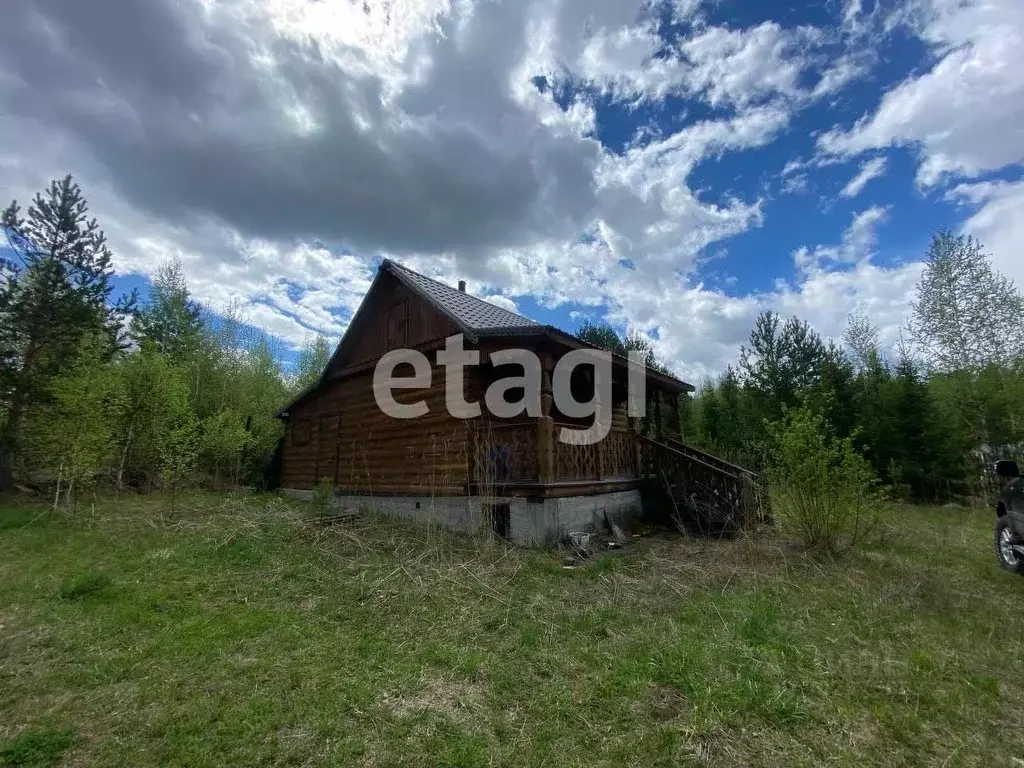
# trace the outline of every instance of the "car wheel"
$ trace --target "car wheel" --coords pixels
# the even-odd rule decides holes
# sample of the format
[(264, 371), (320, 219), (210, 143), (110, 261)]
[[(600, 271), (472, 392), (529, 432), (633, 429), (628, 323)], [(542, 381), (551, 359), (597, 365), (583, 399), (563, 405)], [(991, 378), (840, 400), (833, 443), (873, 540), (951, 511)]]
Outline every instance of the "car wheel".
[(1013, 547), (1021, 542), (1014, 532), (1007, 517), (1003, 516), (997, 520), (995, 528), (995, 545), (996, 553), (1002, 568), (1018, 573), (1024, 574), (1024, 556)]

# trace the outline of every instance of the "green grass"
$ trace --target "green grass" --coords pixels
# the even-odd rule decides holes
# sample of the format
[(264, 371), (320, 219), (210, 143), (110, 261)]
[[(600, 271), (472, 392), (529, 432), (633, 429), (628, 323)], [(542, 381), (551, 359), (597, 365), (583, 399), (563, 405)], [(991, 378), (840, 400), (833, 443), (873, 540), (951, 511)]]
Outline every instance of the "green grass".
[(778, 531), (727, 543), (653, 537), (578, 569), (564, 570), (557, 554), (504, 547), (375, 517), (321, 529), (302, 520), (311, 508), (269, 497), (196, 496), (183, 501), (171, 518), (158, 497), (101, 502), (70, 518), (22, 505), (0, 505), (0, 765), (209, 766), (219, 765), (508, 766), (699, 765), (999, 766), (1024, 764), (1024, 721), (1020, 660), (1024, 657), (1023, 578), (998, 570), (991, 544), (993, 517), (986, 511), (946, 508), (886, 509), (882, 539), (839, 562), (804, 556)]
[(58, 763), (64, 752), (72, 746), (75, 740), (74, 731), (48, 730), (42, 731), (24, 730), (0, 748), (0, 765), (9, 766), (50, 766)]

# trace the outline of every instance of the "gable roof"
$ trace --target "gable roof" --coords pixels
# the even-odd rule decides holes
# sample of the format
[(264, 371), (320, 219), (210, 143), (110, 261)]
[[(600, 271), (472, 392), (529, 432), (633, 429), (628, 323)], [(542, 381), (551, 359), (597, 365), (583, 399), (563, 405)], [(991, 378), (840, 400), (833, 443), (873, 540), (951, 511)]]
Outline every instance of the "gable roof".
[(420, 274), (385, 258), (379, 270), (391, 273), (410, 289), (424, 298), (437, 309), (451, 318), (468, 336), (489, 335), (493, 332), (505, 332), (543, 326), (530, 319)]
[[(276, 415), (280, 418), (287, 416), (287, 410), (319, 388), (350, 334), (357, 325), (357, 319), (384, 274), (390, 274), (440, 312), (450, 318), (470, 342), (478, 342), (481, 338), (508, 336), (547, 336), (571, 347), (599, 349), (597, 347), (551, 325), (544, 325), (418, 273), (389, 259), (384, 259), (364, 298), (363, 303), (352, 317), (346, 330), (320, 377), (281, 408)], [(647, 378), (669, 385), (671, 389), (682, 392), (693, 392), (695, 387), (673, 376), (648, 369)], [(613, 358), (621, 364), (627, 361), (613, 352)]]

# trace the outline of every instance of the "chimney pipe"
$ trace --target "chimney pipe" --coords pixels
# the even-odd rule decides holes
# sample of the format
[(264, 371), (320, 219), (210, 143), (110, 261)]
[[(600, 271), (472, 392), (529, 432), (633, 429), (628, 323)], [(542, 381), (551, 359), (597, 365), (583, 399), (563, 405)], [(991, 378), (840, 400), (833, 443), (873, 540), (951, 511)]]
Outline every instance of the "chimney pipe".
[(465, 280), (459, 280), (458, 285), (458, 289), (459, 291), (464, 293), (466, 290), (466, 284)]

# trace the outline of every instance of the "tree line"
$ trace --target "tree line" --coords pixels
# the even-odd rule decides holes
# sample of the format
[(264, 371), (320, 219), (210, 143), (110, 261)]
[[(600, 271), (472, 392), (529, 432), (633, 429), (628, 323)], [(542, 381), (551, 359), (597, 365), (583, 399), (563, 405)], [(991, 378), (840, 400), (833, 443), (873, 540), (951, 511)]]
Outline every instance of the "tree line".
[[(933, 236), (906, 326), (893, 349), (882, 348), (879, 329), (865, 312), (851, 314), (841, 342), (826, 341), (798, 316), (784, 320), (771, 310), (761, 313), (738, 357), (721, 375), (703, 381), (696, 396), (680, 398), (667, 420), (687, 441), (757, 469), (772, 469), (772, 457), (781, 455), (779, 425), (792, 424), (798, 432), (814, 424), (828, 445), (848, 444), (867, 461), (879, 481), (898, 497), (925, 500), (961, 499), (981, 496), (991, 482), (991, 462), (997, 458), (1020, 456), (1024, 447), (1024, 298), (1013, 282), (994, 269), (980, 242), (945, 230)], [(587, 325), (580, 331), (588, 340), (606, 346), (609, 329)]]
[(191, 299), (179, 261), (169, 261), (158, 269), (146, 296), (114, 296), (112, 253), (78, 186), (69, 175), (35, 196), (24, 215), (15, 201), (2, 214), (8, 249), (0, 252), (0, 489), (17, 484), (52, 489), (55, 501), (71, 503), (96, 483), (105, 481), (119, 488), (175, 490), (198, 483), (211, 486), (260, 485), (283, 428), (273, 415), (290, 396), (320, 376), (330, 352), (322, 334), (306, 342), (293, 373), (284, 372), (274, 343), (268, 335), (245, 324), (237, 305), (213, 312)]
[[(114, 296), (112, 253), (78, 186), (69, 175), (35, 196), (24, 214), (16, 201), (1, 214), (8, 247), (0, 253), (0, 489), (20, 483), (54, 489), (55, 499), (70, 503), (98, 481), (125, 488), (176, 490), (186, 484), (259, 486), (282, 432), (275, 410), (321, 375), (331, 351), (323, 334), (308, 339), (292, 372), (284, 371), (272, 338), (244, 323), (237, 305), (214, 312), (192, 300), (179, 262), (171, 261), (158, 268), (146, 296)], [(697, 396), (680, 398), (664, 421), (687, 441), (757, 469), (767, 469), (784, 439), (779, 425), (793, 425), (802, 445), (819, 444), (806, 435), (812, 426), (826, 446), (849, 446), (894, 493), (910, 499), (949, 499), (976, 495), (984, 489), (987, 464), (994, 458), (1019, 454), (1024, 442), (1024, 298), (1013, 283), (994, 269), (979, 242), (944, 230), (933, 237), (906, 329), (894, 349), (882, 348), (879, 330), (865, 313), (852, 314), (841, 342), (824, 340), (805, 321), (764, 311), (758, 318), (737, 360), (719, 376), (703, 381)], [(578, 336), (613, 351), (643, 350), (649, 365), (665, 371), (646, 338), (634, 332), (621, 339), (608, 325), (585, 323)]]

